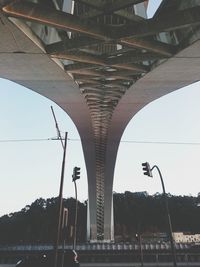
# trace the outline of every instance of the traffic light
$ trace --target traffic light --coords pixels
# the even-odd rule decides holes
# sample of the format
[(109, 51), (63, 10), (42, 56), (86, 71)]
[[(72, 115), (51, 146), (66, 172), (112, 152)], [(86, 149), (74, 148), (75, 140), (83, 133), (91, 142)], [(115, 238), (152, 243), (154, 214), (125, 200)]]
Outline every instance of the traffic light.
[(78, 180), (76, 179), (80, 179), (80, 167), (74, 167), (73, 171), (72, 180), (73, 181)]
[(144, 175), (146, 175), (150, 177), (153, 177), (152, 172), (150, 166), (148, 162), (144, 162), (146, 163), (142, 163)]

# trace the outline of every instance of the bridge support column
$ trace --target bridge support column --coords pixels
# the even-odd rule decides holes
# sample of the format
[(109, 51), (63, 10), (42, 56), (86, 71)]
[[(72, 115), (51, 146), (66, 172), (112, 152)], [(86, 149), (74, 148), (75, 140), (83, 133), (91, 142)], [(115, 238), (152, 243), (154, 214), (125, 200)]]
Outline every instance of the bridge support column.
[(94, 221), (94, 218), (91, 218), (90, 208), (89, 201), (88, 199), (87, 212), (87, 241), (90, 242), (97, 242), (97, 228), (95, 223), (93, 223), (95, 222), (91, 223), (91, 220)]
[(114, 241), (114, 228), (113, 211), (113, 199), (112, 194), (111, 192), (111, 196), (107, 197), (106, 200), (106, 204), (104, 208), (104, 241), (106, 242), (110, 242)]
[[(96, 211), (94, 208), (95, 206), (93, 202), (91, 205), (91, 201), (90, 199), (88, 200), (87, 211), (87, 241), (92, 242), (90, 243), (97, 242), (110, 242), (114, 241), (114, 228), (113, 209), (113, 202), (112, 189), (112, 185), (110, 185), (110, 190), (108, 190), (108, 186), (105, 195), (105, 201), (106, 205), (104, 207), (104, 239), (99, 241), (97, 237), (97, 233), (96, 216)], [(92, 210), (91, 206), (92, 204), (93, 208)]]

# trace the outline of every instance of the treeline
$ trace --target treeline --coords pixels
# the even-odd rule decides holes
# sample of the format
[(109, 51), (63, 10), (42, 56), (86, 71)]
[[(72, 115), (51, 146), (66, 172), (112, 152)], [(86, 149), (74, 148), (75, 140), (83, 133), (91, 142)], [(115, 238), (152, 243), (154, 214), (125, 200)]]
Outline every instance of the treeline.
[[(114, 207), (114, 219), (116, 240), (122, 241), (129, 241), (134, 240), (136, 233), (146, 234), (151, 233), (167, 232), (166, 213), (163, 198), (161, 194), (149, 195), (145, 192), (139, 193), (126, 192), (122, 194), (114, 193), (113, 197)], [(54, 243), (55, 239), (57, 226), (58, 200), (57, 198), (44, 199), (40, 198), (24, 208), (21, 211), (2, 216), (0, 219), (0, 244), (19, 244), (30, 243), (34, 244), (41, 243)], [(169, 208), (173, 227), (173, 231), (200, 233), (200, 193), (198, 197), (186, 196), (176, 196), (168, 195)], [(86, 242), (87, 208), (87, 202), (82, 203), (78, 201), (78, 211), (77, 236), (78, 242)], [(75, 206), (75, 202), (74, 198), (64, 199), (64, 207), (68, 208), (68, 226), (65, 234), (67, 242), (72, 244), (74, 227)]]
[[(29, 243), (34, 244), (45, 243), (49, 243), (53, 244), (57, 233), (58, 217), (58, 198), (51, 198), (47, 199), (39, 198), (30, 205), (28, 205), (24, 208), (21, 211), (2, 216), (0, 219), (0, 244), (20, 244)], [(68, 224), (67, 231), (64, 232), (66, 239), (71, 244), (73, 239), (74, 223), (76, 201), (72, 198), (62, 200), (65, 208), (68, 208)], [(77, 236), (79, 242), (85, 241), (86, 235), (86, 227), (87, 207), (85, 203), (78, 202), (78, 209), (77, 232)]]
[[(168, 226), (166, 216), (166, 211), (164, 203), (163, 195), (161, 194), (150, 195), (146, 192), (140, 193), (136, 193), (126, 192), (123, 194), (114, 193), (114, 205), (115, 227), (115, 236), (120, 239), (129, 241), (134, 240), (136, 234), (141, 233), (139, 234), (158, 233), (164, 233), (168, 232)], [(188, 196), (175, 196), (168, 194), (168, 201), (171, 219), (174, 232), (181, 232), (200, 233), (200, 194), (198, 194), (198, 197)]]

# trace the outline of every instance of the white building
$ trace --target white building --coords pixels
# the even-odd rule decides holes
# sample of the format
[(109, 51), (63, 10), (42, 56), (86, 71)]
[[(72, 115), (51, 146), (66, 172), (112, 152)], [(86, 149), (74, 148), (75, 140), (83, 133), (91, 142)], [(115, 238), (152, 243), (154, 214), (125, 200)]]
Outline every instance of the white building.
[(174, 232), (173, 235), (174, 241), (177, 243), (199, 243), (200, 241), (200, 234), (189, 234), (181, 232)]

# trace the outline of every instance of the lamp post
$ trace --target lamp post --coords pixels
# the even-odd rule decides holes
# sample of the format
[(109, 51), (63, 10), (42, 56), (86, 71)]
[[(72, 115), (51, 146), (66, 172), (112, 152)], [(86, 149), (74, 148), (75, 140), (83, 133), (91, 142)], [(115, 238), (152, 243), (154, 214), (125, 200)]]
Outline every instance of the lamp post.
[(151, 169), (148, 162), (144, 162), (146, 163), (142, 163), (144, 174), (145, 175), (150, 176), (148, 177), (153, 177), (153, 176), (152, 172), (154, 168), (155, 169), (157, 170), (161, 181), (163, 192), (164, 201), (165, 205), (166, 212), (168, 223), (169, 231), (169, 235), (171, 247), (173, 259), (173, 263), (174, 267), (177, 267), (176, 256), (175, 247), (173, 238), (172, 229), (171, 219), (169, 211), (167, 195), (165, 189), (165, 187), (162, 175), (160, 170), (158, 166), (156, 165), (154, 165)]

